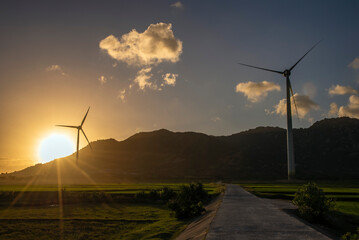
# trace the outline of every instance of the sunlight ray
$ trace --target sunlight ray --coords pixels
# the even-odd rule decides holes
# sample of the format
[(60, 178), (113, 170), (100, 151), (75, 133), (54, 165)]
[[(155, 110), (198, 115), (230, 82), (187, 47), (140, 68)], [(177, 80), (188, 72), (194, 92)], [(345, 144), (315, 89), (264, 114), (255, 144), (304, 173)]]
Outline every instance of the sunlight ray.
[[(72, 161), (69, 161), (73, 167), (79, 171), (82, 175), (92, 183), (94, 188), (98, 191), (102, 193), (105, 193), (104, 190), (100, 188), (96, 182), (83, 170), (76, 164)], [(111, 199), (105, 194), (104, 195), (106, 199), (111, 201)], [(93, 168), (93, 167), (86, 163), (84, 163), (88, 166)], [(108, 207), (109, 207), (107, 203), (103, 204), (106, 205)], [(75, 157), (70, 157), (73, 158)]]
[(4, 217), (2, 216), (6, 215), (7, 211), (12, 208), (23, 195), (26, 190), (39, 178), (40, 174), (43, 171), (42, 166), (34, 175), (30, 180), (24, 187), (17, 195), (12, 201), (7, 208), (3, 210), (2, 215), (1, 213), (0, 217)]
[(62, 183), (61, 168), (60, 163), (57, 159), (56, 161), (57, 177), (58, 196), (59, 212), (59, 217), (60, 235), (60, 239), (63, 239), (64, 226), (63, 219), (63, 204), (62, 187)]

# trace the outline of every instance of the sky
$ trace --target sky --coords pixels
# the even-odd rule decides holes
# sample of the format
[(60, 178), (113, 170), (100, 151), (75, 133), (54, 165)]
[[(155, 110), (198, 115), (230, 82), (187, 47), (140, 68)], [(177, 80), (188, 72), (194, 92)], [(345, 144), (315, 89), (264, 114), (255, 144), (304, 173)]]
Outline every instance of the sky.
[[(90, 111), (83, 127), (90, 141), (112, 138), (121, 141), (138, 132), (155, 130), (163, 128), (173, 131), (195, 131), (217, 136), (233, 134), (260, 126), (273, 126), (286, 127), (285, 78), (281, 75), (241, 66), (239, 62), (280, 71), (290, 67), (316, 43), (322, 40), (292, 71), (291, 82), (299, 114), (293, 116), (293, 128), (303, 128), (325, 118), (343, 116), (359, 118), (359, 1), (242, 1), (160, 1), (136, 1), (9, 1), (1, 1), (0, 19), (0, 172), (17, 170), (39, 162), (38, 148), (42, 140), (51, 134), (64, 134), (76, 141), (76, 130), (55, 127), (56, 124), (79, 125), (90, 105)], [(80, 147), (86, 146), (86, 140), (81, 136)]]

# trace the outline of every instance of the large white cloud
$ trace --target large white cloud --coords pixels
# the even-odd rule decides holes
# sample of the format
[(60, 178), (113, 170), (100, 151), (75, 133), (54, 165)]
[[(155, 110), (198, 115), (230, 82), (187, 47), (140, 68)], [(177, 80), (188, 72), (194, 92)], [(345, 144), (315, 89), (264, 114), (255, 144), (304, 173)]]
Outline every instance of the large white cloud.
[[(155, 24), (151, 24), (144, 32), (140, 33), (135, 29), (117, 38), (113, 34), (100, 41), (99, 45), (100, 49), (104, 50), (109, 56), (118, 61), (128, 63), (126, 64), (140, 68), (132, 82), (129, 86), (119, 91), (118, 98), (125, 102), (126, 95), (129, 94), (134, 86), (138, 86), (140, 90), (150, 89), (160, 91), (166, 85), (175, 86), (178, 74), (168, 73), (162, 76), (161, 80), (153, 80), (152, 78), (154, 74), (151, 72), (154, 67), (163, 62), (170, 62), (174, 63), (179, 61), (179, 58), (182, 52), (182, 41), (176, 39), (172, 30), (172, 24), (168, 23), (159, 23)], [(111, 66), (116, 67), (117, 63)]]
[(177, 62), (182, 52), (182, 41), (175, 38), (172, 29), (172, 24), (168, 23), (158, 23), (156, 24), (152, 24), (142, 33), (137, 32), (135, 28), (129, 33), (122, 35), (120, 39), (116, 38), (115, 36), (111, 35), (100, 41), (99, 47), (107, 52), (114, 59), (125, 62), (129, 65), (141, 65), (139, 66), (157, 64), (165, 61), (172, 62)]
[[(304, 119), (309, 112), (309, 111), (313, 110), (317, 110), (319, 109), (319, 105), (309, 98), (309, 96), (303, 95), (299, 95), (298, 93), (294, 94), (295, 102), (297, 107), (298, 113), (298, 117), (302, 119)], [(280, 115), (285, 116), (287, 112), (287, 103), (286, 99), (282, 99), (278, 104), (274, 106), (274, 111), (271, 112), (272, 114), (276, 114)], [(291, 98), (291, 105), (292, 115), (297, 113), (296, 112), (295, 107), (293, 99), (293, 95)]]
[(356, 94), (357, 92), (358, 91), (349, 86), (333, 85), (332, 85), (328, 92), (330, 96), (337, 95), (341, 95), (352, 94)]
[(260, 82), (256, 82), (248, 81), (250, 82), (241, 83), (237, 84), (236, 88), (236, 92), (241, 92), (252, 102), (258, 102), (260, 101), (267, 96), (269, 91), (280, 91), (280, 87), (279, 85), (272, 82), (264, 81)]
[(351, 68), (355, 69), (359, 69), (359, 57), (356, 57), (348, 66)]
[(355, 95), (353, 95), (349, 97), (349, 102), (347, 106), (341, 106), (338, 111), (338, 116), (343, 117), (341, 116), (346, 116), (359, 119), (359, 96)]

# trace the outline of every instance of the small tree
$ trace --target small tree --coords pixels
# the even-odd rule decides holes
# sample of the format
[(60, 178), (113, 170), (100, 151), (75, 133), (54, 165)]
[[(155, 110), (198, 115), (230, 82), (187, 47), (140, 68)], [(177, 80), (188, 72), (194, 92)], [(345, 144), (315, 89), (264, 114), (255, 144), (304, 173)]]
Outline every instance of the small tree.
[(299, 188), (295, 195), (294, 200), (293, 198), (293, 203), (298, 206), (299, 215), (310, 221), (318, 220), (322, 218), (326, 215), (329, 210), (333, 208), (335, 204), (332, 199), (326, 197), (323, 191), (314, 183), (308, 183)]

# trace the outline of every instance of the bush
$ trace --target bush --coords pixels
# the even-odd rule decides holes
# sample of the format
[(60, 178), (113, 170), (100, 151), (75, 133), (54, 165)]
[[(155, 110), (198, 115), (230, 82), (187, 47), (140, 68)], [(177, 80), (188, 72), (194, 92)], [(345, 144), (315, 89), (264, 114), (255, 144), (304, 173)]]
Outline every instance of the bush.
[(160, 191), (159, 193), (161, 200), (165, 201), (166, 202), (175, 197), (176, 196), (176, 192), (172, 189), (167, 187), (163, 187)]
[(342, 240), (359, 240), (359, 227), (357, 230), (357, 233), (352, 233), (348, 232), (341, 237)]
[(323, 218), (327, 214), (329, 210), (333, 208), (335, 204), (333, 200), (326, 197), (322, 190), (314, 183), (308, 183), (299, 188), (295, 195), (294, 200), (293, 198), (293, 203), (298, 206), (299, 215), (304, 218), (310, 221), (315, 221)]
[(152, 200), (158, 200), (160, 195), (159, 196), (158, 190), (151, 190), (149, 193), (149, 198)]
[(179, 219), (189, 218), (194, 217), (199, 215), (205, 211), (203, 204), (203, 201), (206, 201), (208, 197), (208, 193), (204, 189), (202, 183), (195, 183), (197, 184), (184, 185), (180, 187), (180, 190), (175, 199), (169, 201), (168, 205), (171, 210), (175, 212), (175, 217)]

